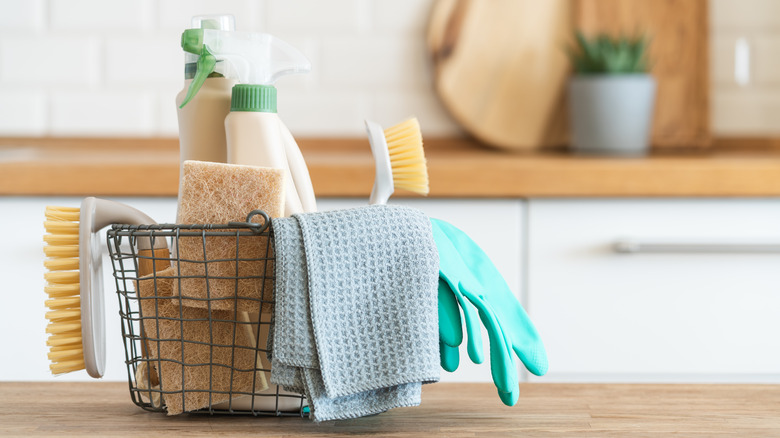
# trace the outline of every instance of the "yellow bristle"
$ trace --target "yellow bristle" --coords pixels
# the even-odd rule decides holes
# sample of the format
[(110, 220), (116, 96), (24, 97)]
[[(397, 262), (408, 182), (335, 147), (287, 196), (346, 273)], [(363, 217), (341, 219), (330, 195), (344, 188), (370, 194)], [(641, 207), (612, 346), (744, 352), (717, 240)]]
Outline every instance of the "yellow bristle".
[(51, 271), (74, 270), (79, 270), (79, 258), (69, 257), (71, 258), (55, 258), (49, 259), (44, 261), (44, 267)]
[(46, 318), (53, 322), (56, 320), (57, 323), (62, 322), (75, 321), (80, 320), (80, 314), (81, 316), (80, 308), (62, 308), (58, 309), (52, 310), (46, 313)]
[(78, 245), (79, 240), (79, 236), (76, 234), (71, 235), (65, 234), (47, 234), (43, 236), (43, 241), (51, 245)]
[(81, 348), (82, 339), (81, 335), (80, 326), (78, 332), (75, 331), (66, 335), (57, 336), (57, 335), (50, 336), (47, 341), (47, 345), (51, 347), (76, 348)]
[(78, 257), (79, 253), (78, 245), (48, 245), (44, 247), (44, 254), (49, 257)]
[(56, 352), (71, 351), (74, 349), (70, 346), (66, 345), (59, 345), (57, 346), (50, 346), (49, 349), (50, 352)]
[(65, 296), (47, 300), (45, 302), (46, 307), (53, 310), (69, 308), (80, 308), (80, 296)]
[(76, 321), (66, 322), (52, 322), (48, 325), (46, 329), (46, 333), (51, 334), (56, 334), (75, 333), (81, 330), (81, 326), (80, 321)]
[(79, 231), (79, 223), (77, 222), (64, 221), (52, 220), (44, 221), (44, 227), (47, 232), (54, 234), (65, 234), (78, 235)]
[(50, 370), (54, 375), (63, 374), (84, 369), (85, 365), (83, 359), (54, 363), (50, 364)]
[(50, 351), (47, 356), (51, 362), (58, 362), (70, 360), (83, 360), (83, 354), (78, 350), (69, 349), (71, 350)]
[(44, 253), (50, 258), (44, 261), (44, 266), (47, 270), (43, 276), (48, 283), (44, 289), (49, 298), (44, 302), (48, 310), (45, 315), (49, 322), (45, 332), (50, 334), (46, 342), (49, 347), (50, 370), (56, 375), (84, 369), (81, 324), (79, 262), (79, 231), (80, 209), (71, 207), (46, 207), (44, 226), (47, 233), (42, 239), (49, 245), (44, 245)]
[(416, 118), (412, 118), (385, 130), (384, 133), (388, 148), (393, 176), (394, 187), (425, 195), (429, 194), (429, 185), (426, 160), (424, 154), (422, 138), (419, 123)]
[(76, 221), (76, 222), (80, 220), (80, 208), (76, 207), (65, 207), (47, 206), (45, 213), (45, 217), (50, 220), (69, 221)]
[(79, 271), (54, 271), (44, 273), (44, 279), (50, 283), (57, 284), (70, 284), (79, 282)]
[(44, 291), (48, 294), (50, 298), (55, 299), (64, 297), (79, 296), (80, 292), (80, 286), (79, 282), (74, 284), (61, 284), (49, 285), (45, 286)]

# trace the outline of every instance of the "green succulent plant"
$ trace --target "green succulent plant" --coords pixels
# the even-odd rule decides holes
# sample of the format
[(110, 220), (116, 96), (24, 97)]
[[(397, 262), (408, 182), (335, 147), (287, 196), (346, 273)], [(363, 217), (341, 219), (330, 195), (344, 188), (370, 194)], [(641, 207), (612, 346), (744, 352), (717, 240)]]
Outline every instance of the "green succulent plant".
[(604, 34), (600, 34), (590, 38), (586, 37), (582, 32), (578, 31), (575, 34), (575, 46), (569, 48), (568, 53), (574, 69), (577, 74), (619, 74), (646, 73), (649, 69), (646, 53), (649, 43), (648, 39), (644, 36), (628, 37), (623, 36), (614, 37)]

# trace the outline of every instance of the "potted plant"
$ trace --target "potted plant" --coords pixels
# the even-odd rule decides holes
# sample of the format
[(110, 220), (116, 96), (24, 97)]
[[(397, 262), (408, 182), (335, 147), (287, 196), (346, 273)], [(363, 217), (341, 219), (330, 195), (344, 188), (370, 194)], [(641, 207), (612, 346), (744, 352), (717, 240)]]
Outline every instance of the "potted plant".
[(630, 37), (612, 37), (602, 34), (589, 39), (580, 32), (576, 32), (576, 45), (569, 52), (574, 72), (569, 84), (569, 98), (572, 148), (574, 152), (583, 154), (642, 155), (648, 151), (650, 131), (654, 107), (656, 84), (652, 76), (648, 74), (648, 63), (646, 57), (648, 42), (644, 36)]

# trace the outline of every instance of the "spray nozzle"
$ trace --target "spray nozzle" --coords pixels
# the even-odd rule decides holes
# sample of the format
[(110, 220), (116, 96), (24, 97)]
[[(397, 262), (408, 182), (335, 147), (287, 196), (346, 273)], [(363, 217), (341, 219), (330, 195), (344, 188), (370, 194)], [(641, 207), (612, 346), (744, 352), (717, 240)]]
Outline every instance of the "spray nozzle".
[(198, 55), (197, 70), (181, 107), (187, 104), (198, 91), (207, 77), (218, 68), (223, 76), (235, 78), (241, 83), (248, 84), (271, 85), (282, 76), (295, 73), (305, 73), (311, 71), (311, 64), (305, 56), (293, 46), (269, 34), (215, 30), (216, 29), (187, 29), (182, 36), (182, 47), (186, 52)]
[(199, 55), (196, 63), (197, 71), (189, 88), (186, 96), (180, 107), (184, 107), (194, 96), (199, 90), (209, 75), (214, 71), (216, 64), (216, 58), (209, 52), (207, 47), (203, 43), (203, 33), (202, 29), (188, 29), (182, 35), (181, 45), (186, 52)]

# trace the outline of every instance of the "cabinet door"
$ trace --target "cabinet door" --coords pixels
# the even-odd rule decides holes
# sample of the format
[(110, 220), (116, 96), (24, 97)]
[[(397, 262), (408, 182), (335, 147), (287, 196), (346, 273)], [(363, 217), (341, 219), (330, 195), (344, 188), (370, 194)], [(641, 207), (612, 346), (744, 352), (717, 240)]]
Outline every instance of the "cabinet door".
[(780, 199), (751, 200), (533, 200), (529, 202), (528, 306), (546, 344), (550, 361), (550, 373), (542, 381), (780, 381), (780, 253), (720, 252), (668, 252), (620, 254), (612, 246), (621, 239), (675, 243), (756, 243), (780, 241)]
[[(430, 216), (450, 222), (468, 234), (486, 253), (490, 257), (519, 299), (521, 298), (521, 278), (523, 278), (522, 246), (521, 244), (525, 203), (518, 200), (490, 200), (460, 199), (454, 200), (405, 198), (403, 199), (391, 199), (390, 203), (410, 206), (421, 210)], [(485, 362), (479, 365), (471, 363), (466, 353), (465, 342), (460, 351), (460, 366), (453, 374), (442, 370), (442, 382), (493, 382), (490, 373), (488, 339), (484, 329), (482, 335), (485, 355)], [(320, 210), (354, 207), (367, 204), (365, 199), (320, 199), (317, 204)]]

